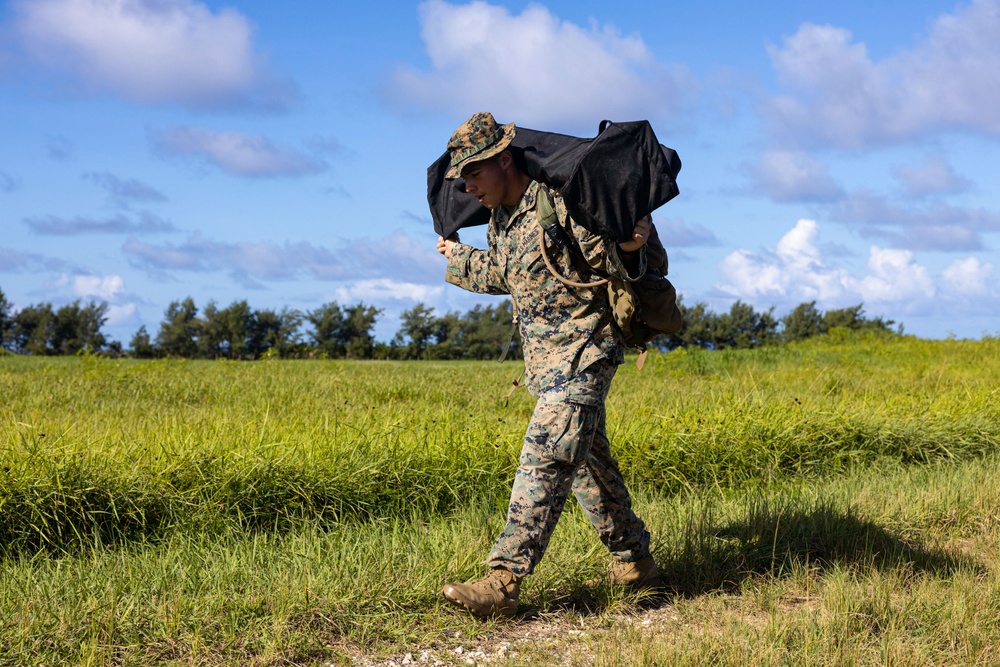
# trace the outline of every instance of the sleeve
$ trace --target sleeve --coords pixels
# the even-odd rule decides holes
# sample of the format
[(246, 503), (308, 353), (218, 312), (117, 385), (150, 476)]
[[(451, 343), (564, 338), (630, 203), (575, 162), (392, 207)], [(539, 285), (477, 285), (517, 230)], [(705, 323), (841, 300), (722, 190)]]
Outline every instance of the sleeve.
[(452, 249), (452, 255), (448, 262), (446, 272), (446, 282), (456, 285), (472, 292), (497, 295), (504, 294), (509, 294), (509, 290), (490, 252), (475, 249), (468, 245), (457, 242)]

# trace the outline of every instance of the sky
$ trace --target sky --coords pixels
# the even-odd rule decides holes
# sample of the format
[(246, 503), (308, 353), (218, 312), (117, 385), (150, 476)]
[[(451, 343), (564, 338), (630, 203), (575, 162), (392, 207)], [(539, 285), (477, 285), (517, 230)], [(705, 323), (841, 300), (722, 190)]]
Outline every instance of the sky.
[[(421, 302), (441, 314), (497, 301), (447, 285), (426, 198), (426, 168), (444, 152), (450, 132), (475, 112), (490, 111), (502, 123), (590, 138), (601, 121), (649, 120), (659, 140), (681, 156), (680, 195), (653, 214), (670, 256), (670, 277), (687, 305), (702, 302), (721, 313), (739, 299), (780, 318), (804, 301), (826, 310), (863, 304), (866, 315), (893, 320), (918, 337), (1000, 336), (1000, 1), (861, 0), (752, 3), (730, 0), (611, 3), (596, 0), (360, 2), (321, 0), (0, 0), (0, 289), (14, 306), (102, 301), (109, 304), (105, 335), (126, 345), (141, 325), (155, 336), (169, 303), (191, 297), (198, 307), (246, 300), (252, 308), (313, 310), (329, 302), (383, 308), (375, 335), (391, 340), (402, 312)], [(464, 231), (462, 240), (483, 247), (484, 228)]]

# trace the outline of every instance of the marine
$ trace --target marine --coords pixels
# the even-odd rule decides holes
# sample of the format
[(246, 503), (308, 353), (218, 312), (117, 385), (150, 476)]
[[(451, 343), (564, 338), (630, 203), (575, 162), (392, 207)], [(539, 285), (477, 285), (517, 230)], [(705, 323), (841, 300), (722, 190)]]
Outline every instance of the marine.
[[(446, 281), (475, 293), (510, 294), (523, 349), (526, 386), (537, 402), (525, 434), (509, 502), (507, 522), (487, 558), (488, 574), (475, 582), (446, 584), (441, 592), (447, 600), (482, 617), (516, 615), (522, 579), (531, 574), (541, 560), (571, 491), (613, 557), (611, 582), (635, 588), (658, 588), (661, 580), (649, 548), (650, 534), (632, 508), (631, 498), (607, 439), (605, 401), (618, 366), (623, 362), (625, 342), (615, 320), (602, 275), (625, 281), (637, 280), (645, 269), (645, 244), (651, 231), (648, 220), (636, 221), (632, 239), (621, 244), (594, 234), (573, 221), (560, 194), (529, 176), (518, 164), (510, 145), (517, 129), (513, 123), (499, 125), (490, 113), (480, 111), (455, 130), (448, 143), (450, 162), (447, 179), (464, 178), (466, 191), (491, 211), (486, 250), (472, 248), (454, 237), (438, 239), (437, 250), (447, 258)], [(547, 211), (555, 212), (555, 224), (546, 229), (541, 218)]]

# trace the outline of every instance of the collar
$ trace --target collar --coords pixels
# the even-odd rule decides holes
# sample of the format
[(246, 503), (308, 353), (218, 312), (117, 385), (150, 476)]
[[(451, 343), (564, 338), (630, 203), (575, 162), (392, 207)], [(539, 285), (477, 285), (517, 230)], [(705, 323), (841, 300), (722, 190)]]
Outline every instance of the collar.
[(530, 181), (517, 205), (513, 211), (508, 212), (506, 208), (501, 204), (496, 207), (493, 211), (493, 219), (498, 227), (505, 230), (509, 228), (516, 219), (530, 211), (535, 209), (540, 185), (538, 181)]

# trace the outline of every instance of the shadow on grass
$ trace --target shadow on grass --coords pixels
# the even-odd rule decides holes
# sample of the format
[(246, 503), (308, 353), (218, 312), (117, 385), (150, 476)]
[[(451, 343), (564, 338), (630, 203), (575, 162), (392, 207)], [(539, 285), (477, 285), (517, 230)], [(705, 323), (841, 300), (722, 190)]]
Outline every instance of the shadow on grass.
[(743, 517), (720, 526), (695, 520), (686, 532), (684, 545), (672, 553), (665, 553), (658, 560), (666, 586), (677, 595), (695, 596), (712, 591), (734, 591), (748, 578), (758, 576), (782, 577), (802, 568), (827, 569), (832, 566), (844, 566), (861, 570), (892, 570), (902, 568), (946, 577), (958, 571), (979, 571), (983, 566), (972, 559), (960, 557), (901, 538), (880, 525), (857, 515), (851, 506), (845, 509), (824, 501), (806, 509), (791, 502), (776, 504), (764, 498), (757, 498), (750, 502)]
[[(847, 567), (858, 571), (897, 570), (928, 573), (940, 577), (948, 577), (959, 571), (982, 573), (986, 567), (972, 558), (958, 556), (903, 539), (876, 523), (858, 516), (852, 508), (842, 509), (826, 502), (805, 509), (791, 501), (780, 505), (759, 497), (751, 501), (742, 517), (722, 523), (715, 522), (709, 510), (690, 516), (680, 535), (665, 536), (655, 555), (667, 593), (639, 597), (636, 604), (643, 609), (662, 607), (679, 597), (690, 598), (714, 592), (737, 593), (748, 579), (763, 577), (781, 578), (806, 569), (823, 571), (832, 567)], [(616, 599), (613, 591), (601, 584), (584, 584), (542, 601), (544, 611), (570, 611), (584, 615), (602, 613)], [(538, 613), (534, 608), (525, 615), (529, 618)]]

